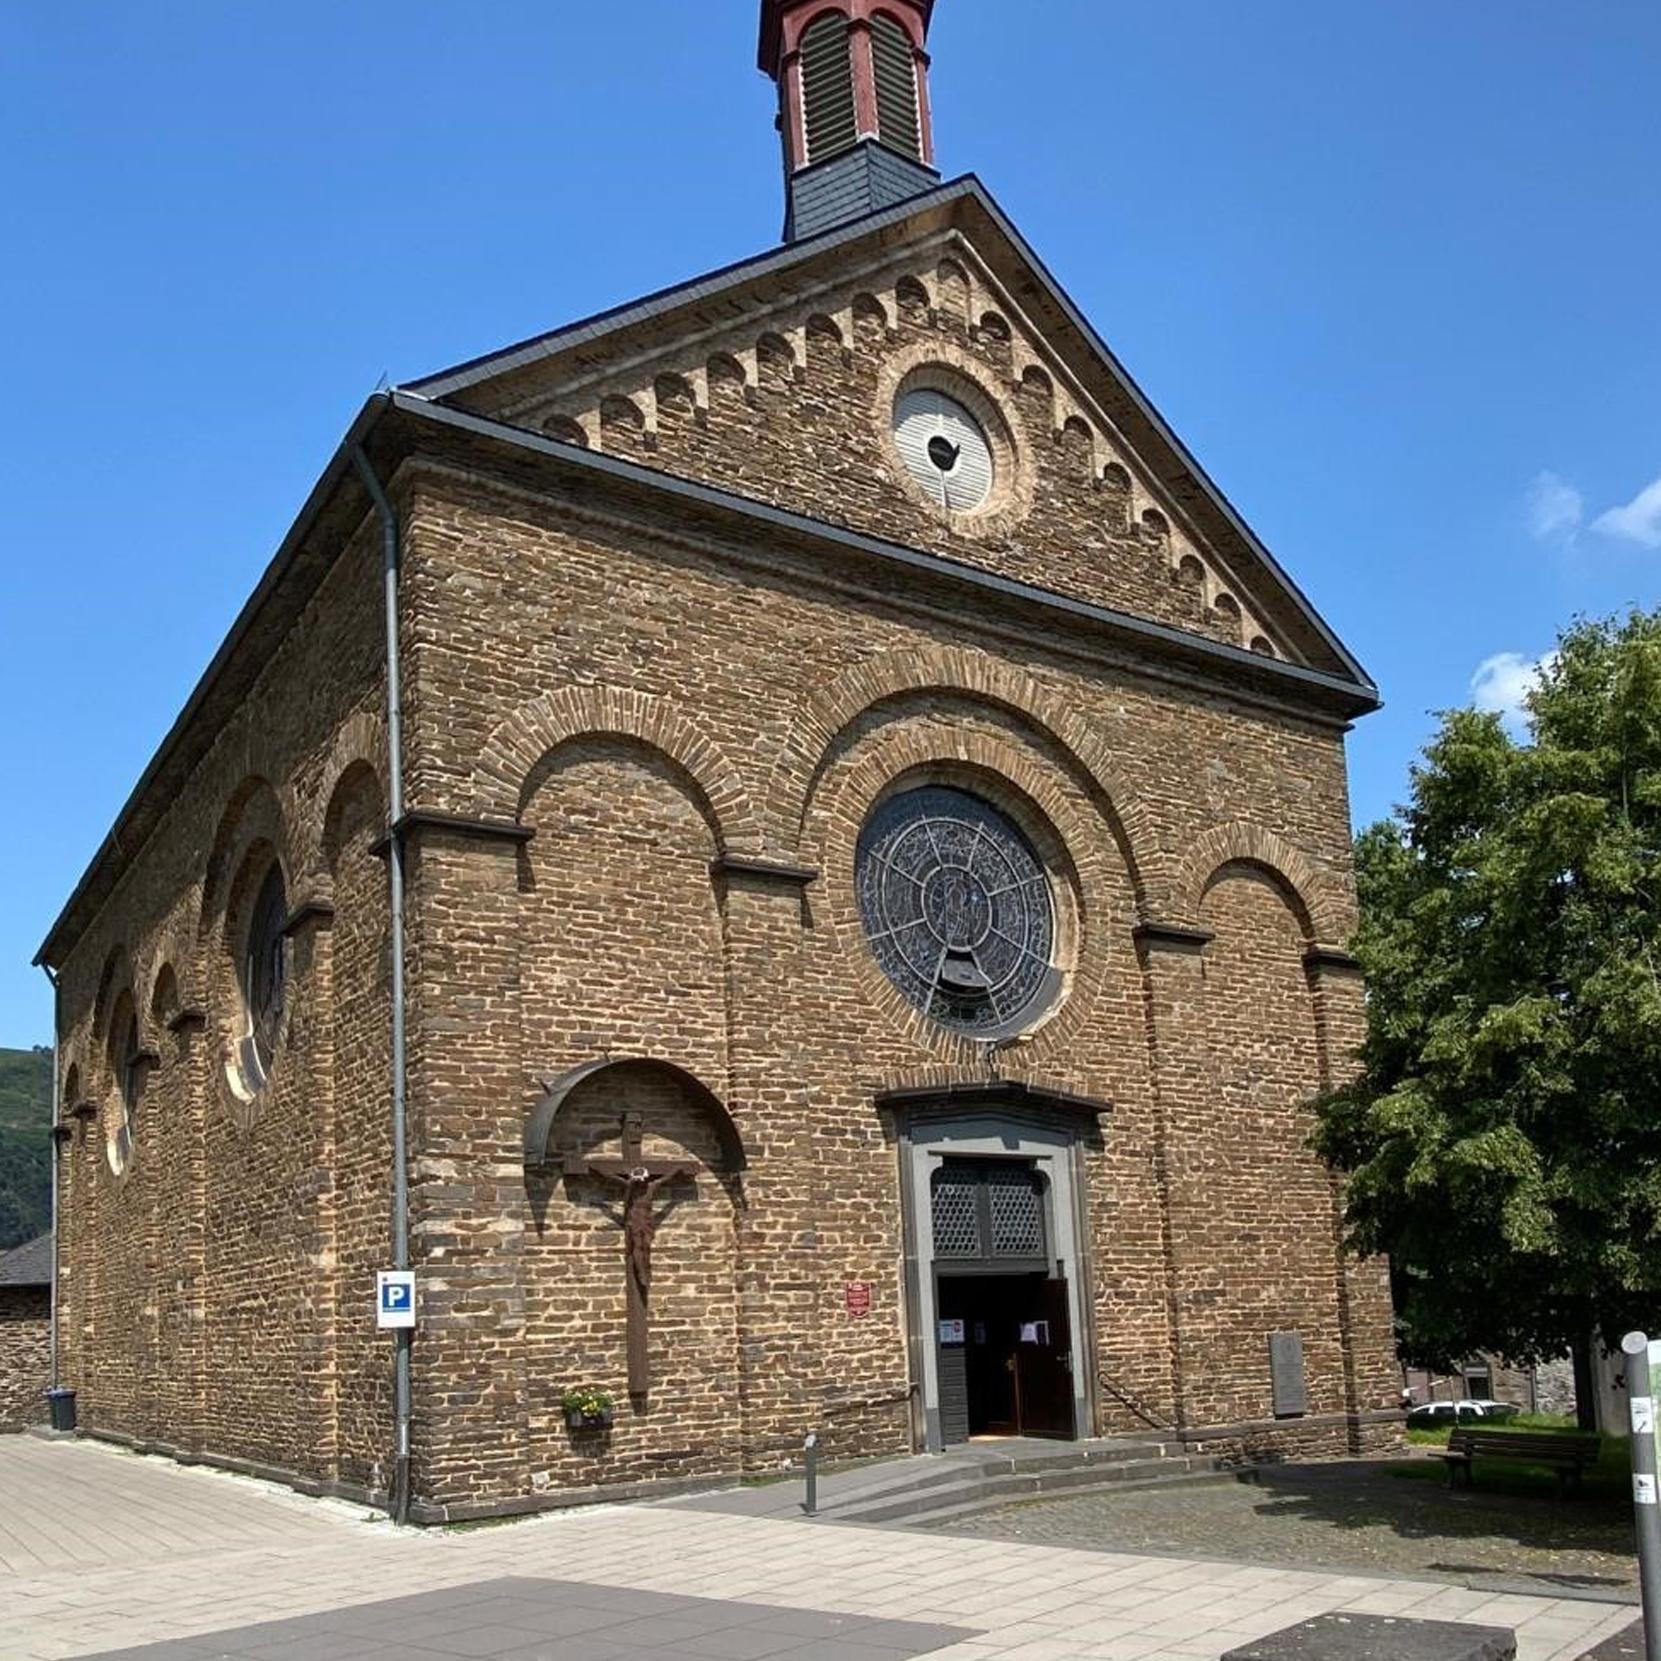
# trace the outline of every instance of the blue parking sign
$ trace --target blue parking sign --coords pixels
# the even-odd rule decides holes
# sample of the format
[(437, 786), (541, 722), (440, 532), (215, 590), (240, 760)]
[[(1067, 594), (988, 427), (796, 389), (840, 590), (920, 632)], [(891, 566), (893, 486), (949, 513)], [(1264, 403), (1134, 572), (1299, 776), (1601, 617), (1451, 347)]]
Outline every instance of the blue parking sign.
[(413, 1272), (405, 1270), (378, 1271), (376, 1304), (377, 1326), (383, 1329), (413, 1328), (415, 1324), (415, 1285)]

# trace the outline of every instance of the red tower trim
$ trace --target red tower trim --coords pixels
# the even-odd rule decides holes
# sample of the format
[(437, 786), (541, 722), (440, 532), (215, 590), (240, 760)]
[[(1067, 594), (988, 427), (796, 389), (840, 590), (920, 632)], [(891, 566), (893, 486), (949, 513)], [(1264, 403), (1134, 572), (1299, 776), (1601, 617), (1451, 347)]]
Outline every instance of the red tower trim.
[(760, 69), (778, 84), (780, 95), (780, 129), (784, 136), (790, 172), (809, 166), (800, 58), (801, 39), (808, 27), (827, 13), (845, 15), (850, 27), (857, 138), (881, 141), (871, 30), (872, 18), (883, 13), (901, 27), (912, 45), (917, 84), (918, 137), (923, 165), (934, 166), (934, 149), (928, 80), (930, 59), (925, 45), (935, 0), (763, 0), (758, 60)]

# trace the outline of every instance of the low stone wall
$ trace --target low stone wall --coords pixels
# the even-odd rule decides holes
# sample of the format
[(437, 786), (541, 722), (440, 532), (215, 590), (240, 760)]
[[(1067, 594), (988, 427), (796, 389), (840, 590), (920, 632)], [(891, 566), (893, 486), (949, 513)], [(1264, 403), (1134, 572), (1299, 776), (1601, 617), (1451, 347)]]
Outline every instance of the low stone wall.
[(1338, 1414), (1185, 1430), (1177, 1434), (1189, 1451), (1241, 1466), (1347, 1458), (1389, 1458), (1404, 1450), (1403, 1415), (1393, 1410), (1354, 1415)]
[(46, 1287), (0, 1287), (0, 1432), (15, 1431), (47, 1420), (47, 1405), (44, 1393), (49, 1383), (50, 1357), (50, 1295)]

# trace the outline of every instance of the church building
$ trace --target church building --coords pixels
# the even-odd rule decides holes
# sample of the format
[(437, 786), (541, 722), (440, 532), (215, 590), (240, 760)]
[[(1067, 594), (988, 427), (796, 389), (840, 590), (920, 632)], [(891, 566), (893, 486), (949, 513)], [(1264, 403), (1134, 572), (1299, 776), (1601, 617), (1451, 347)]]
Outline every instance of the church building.
[(58, 1362), (86, 1433), (448, 1520), (716, 1482), (793, 1463), (811, 1430), (830, 1456), (898, 1455), (990, 1435), (1083, 1439), (1143, 1432), (1226, 1456), (1308, 1457), (1383, 1447), (1399, 1425), (1386, 1272), (1341, 1251), (1339, 1187), (1308, 1148), (1311, 1097), (1344, 1076), (1361, 1033), (1344, 737), (1378, 692), (973, 175), (942, 179), (930, 119), (929, 0), (765, 0), (759, 65), (777, 83), (787, 196), (783, 244), (713, 273), (369, 398), (40, 950), (59, 984)]

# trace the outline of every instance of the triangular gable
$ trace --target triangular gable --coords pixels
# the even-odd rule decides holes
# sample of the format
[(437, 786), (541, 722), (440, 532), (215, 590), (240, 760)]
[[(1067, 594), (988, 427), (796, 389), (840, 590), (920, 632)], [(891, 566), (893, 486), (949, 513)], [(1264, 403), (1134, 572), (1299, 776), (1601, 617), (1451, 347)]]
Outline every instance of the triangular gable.
[[(1213, 597), (1242, 619), (1243, 639), (1255, 638), (1274, 655), (1373, 690), (1369, 677), (1182, 444), (977, 179), (970, 176), (811, 240), (791, 244), (407, 385), (409, 392), (601, 449), (601, 409), (623, 392), (649, 433), (656, 428), (656, 390), (665, 368), (686, 368), (670, 378), (702, 409), (711, 393), (707, 379), (688, 357), (745, 336), (751, 344), (720, 355), (751, 383), (759, 373), (755, 341), (772, 341), (793, 361), (805, 361), (809, 309), (846, 303), (848, 272), (886, 274), (889, 287), (879, 303), (892, 309), (896, 283), (920, 251), (949, 250), (967, 278), (1012, 323), (1017, 364), (1024, 354), (1053, 389), (1056, 430), (1088, 434), (1097, 476), (1124, 477), (1131, 493), (1130, 522), (1165, 526), (1172, 571), (1194, 566), (1208, 606)], [(851, 337), (851, 318), (821, 320)], [(676, 472), (673, 459), (655, 463)]]

